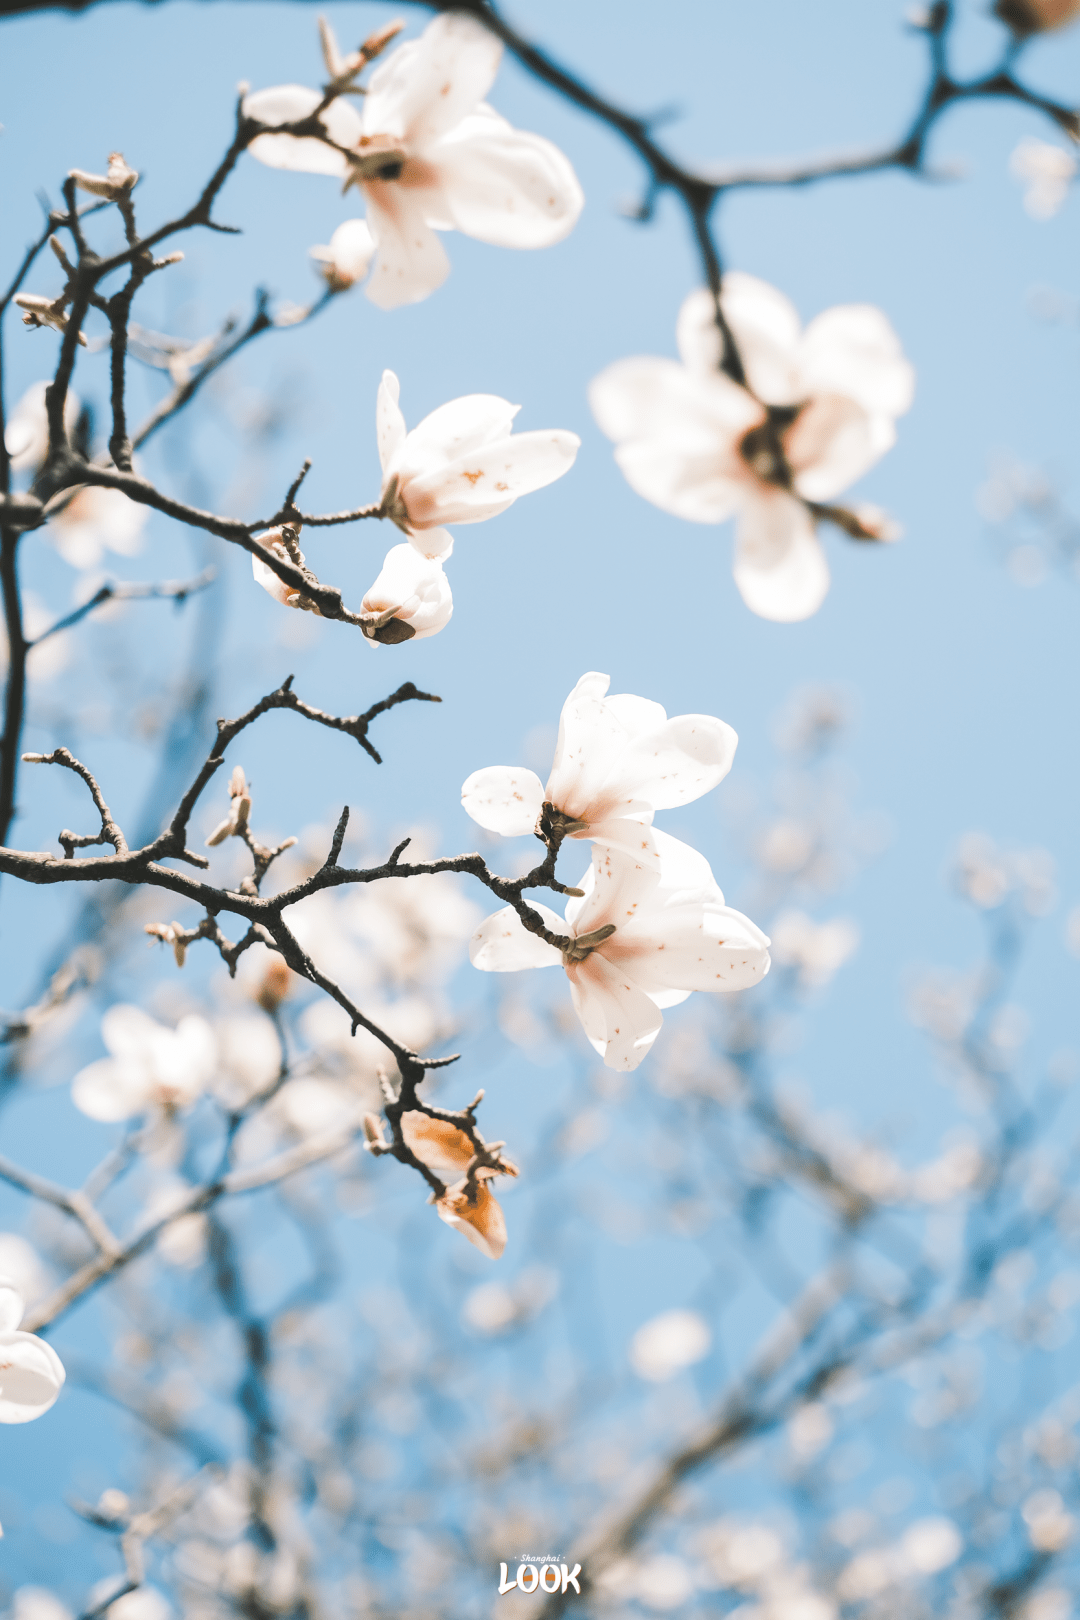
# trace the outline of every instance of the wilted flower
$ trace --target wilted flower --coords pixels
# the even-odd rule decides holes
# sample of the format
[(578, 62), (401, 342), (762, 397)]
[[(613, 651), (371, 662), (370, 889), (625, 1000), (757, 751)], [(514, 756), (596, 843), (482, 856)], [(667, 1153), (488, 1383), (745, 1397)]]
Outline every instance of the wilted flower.
[[(362, 189), (378, 257), (365, 292), (382, 309), (423, 299), (441, 284), (451, 268), (435, 231), (452, 228), (493, 245), (520, 248), (548, 247), (568, 234), (581, 210), (584, 198), (570, 163), (554, 145), (539, 136), (515, 130), (482, 101), (497, 72), (503, 47), (484, 27), (466, 16), (448, 15), (435, 19), (418, 39), (399, 47), (372, 76), (359, 113), (340, 96), (318, 114), (328, 140), (279, 134), (257, 135), (248, 150), (269, 166), (333, 175)], [(244, 114), (271, 126), (308, 119), (321, 104), (320, 91), (290, 84), (246, 96)]]
[[(45, 460), (48, 451), (49, 433), (46, 405), (46, 391), (50, 384), (45, 380), (33, 383), (15, 405), (6, 426), (4, 440), (13, 470), (37, 470)], [(69, 387), (64, 401), (64, 425), (69, 436), (74, 429), (81, 409), (79, 399)]]
[(106, 177), (75, 169), (70, 170), (69, 175), (80, 189), (92, 194), (115, 201), (131, 191), (139, 179), (138, 173), (128, 166), (120, 152), (109, 153)]
[(666, 1311), (653, 1318), (636, 1331), (630, 1344), (630, 1359), (635, 1372), (648, 1381), (663, 1382), (704, 1357), (711, 1347), (711, 1332), (699, 1313), (682, 1309)]
[(477, 1153), (467, 1134), (451, 1122), (432, 1117), (419, 1111), (408, 1111), (401, 1118), (402, 1135), (408, 1147), (421, 1161), (438, 1174), (455, 1174), (462, 1177), (434, 1202), (440, 1218), (464, 1236), (488, 1258), (498, 1259), (505, 1249), (507, 1234), (502, 1210), (490, 1189), (489, 1181), (502, 1172), (515, 1177), (519, 1170), (509, 1161), (499, 1158), (499, 1169), (483, 1165), (475, 1171), (471, 1188), (466, 1174)]
[(185, 962), (188, 939), (188, 933), (178, 921), (167, 923), (150, 923), (144, 925), (144, 932), (163, 943), (172, 946), (177, 966), (182, 968)]
[(375, 252), (375, 245), (366, 221), (358, 219), (344, 221), (334, 232), (329, 244), (311, 247), (310, 254), (331, 292), (338, 293), (349, 289), (366, 275)]
[(182, 1018), (174, 1030), (161, 1025), (136, 1006), (116, 1004), (102, 1018), (102, 1037), (111, 1057), (93, 1062), (78, 1073), (72, 1082), (72, 1101), (87, 1116), (105, 1122), (121, 1121), (155, 1107), (170, 1113), (188, 1107), (197, 1100), (213, 1076), (217, 1052), (211, 1029), (201, 1017), (191, 1014)]
[(1018, 34), (1027, 34), (1052, 30), (1066, 25), (1080, 16), (1080, 0), (997, 0), (994, 8), (995, 14)]
[(819, 988), (825, 985), (857, 948), (860, 938), (858, 927), (847, 919), (835, 919), (817, 924), (804, 911), (788, 910), (779, 915), (772, 924), (771, 945), (773, 959), (779, 964), (796, 970), (801, 985), (808, 988)]
[[(600, 427), (616, 444), (616, 460), (633, 489), (662, 509), (693, 522), (718, 523), (737, 514), (735, 581), (749, 608), (763, 617), (786, 622), (806, 618), (818, 609), (828, 589), (829, 573), (807, 502), (829, 501), (867, 471), (895, 441), (894, 419), (910, 408), (914, 375), (884, 314), (870, 305), (837, 306), (822, 313), (802, 333), (797, 312), (784, 295), (753, 276), (731, 272), (723, 279), (722, 306), (746, 373), (747, 387), (741, 387), (719, 369), (723, 346), (712, 296), (705, 289), (690, 294), (680, 310), (676, 335), (682, 362), (650, 357), (628, 358), (607, 368), (590, 386), (590, 403)], [(879, 531), (884, 519), (877, 513), (871, 528)]]
[(243, 768), (239, 765), (234, 768), (229, 782), (230, 802), (229, 814), (204, 841), (207, 847), (217, 846), (230, 836), (242, 836), (248, 825), (252, 802)]
[(453, 611), (452, 594), (440, 559), (424, 557), (411, 543), (405, 542), (391, 548), (386, 557), (381, 572), (363, 598), (362, 611), (366, 621), (362, 627), (365, 637), (373, 644), (393, 644), (412, 639), (422, 639), (438, 632), (448, 623)]
[(651, 843), (642, 828), (651, 825), (655, 811), (687, 804), (717, 785), (730, 770), (737, 744), (737, 734), (724, 721), (703, 715), (685, 715), (670, 719), (660, 704), (628, 694), (606, 697), (611, 677), (593, 671), (582, 676), (563, 706), (554, 762), (545, 788), (533, 772), (519, 768), (493, 766), (473, 773), (462, 787), (462, 804), (471, 817), (486, 829), (511, 836), (535, 832), (546, 804), (550, 823), (567, 837), (597, 839), (641, 858)]
[(1070, 152), (1060, 147), (1031, 138), (1025, 138), (1015, 148), (1009, 162), (1009, 173), (1025, 184), (1023, 206), (1034, 219), (1047, 220), (1058, 212), (1065, 200), (1070, 186), (1077, 173), (1077, 162)]
[(0, 1277), (0, 1423), (14, 1424), (28, 1422), (40, 1416), (54, 1404), (65, 1381), (65, 1370), (56, 1353), (46, 1341), (30, 1333), (17, 1330), (24, 1313), (23, 1298), (11, 1281)]
[(437, 408), (408, 433), (398, 402), (400, 385), (394, 372), (384, 371), (377, 398), (377, 440), (383, 476), (380, 515), (391, 519), (426, 558), (448, 556), (453, 540), (442, 525), (481, 522), (506, 511), (520, 495), (540, 489), (563, 475), (573, 465), (580, 443), (578, 436), (566, 430), (540, 430), (512, 436), (512, 422), (520, 408), (499, 397), (481, 394), (464, 396)]
[(541, 904), (529, 902), (549, 933), (567, 940), (561, 948), (528, 931), (512, 906), (489, 916), (470, 943), (470, 960), (483, 971), (509, 971), (562, 964), (569, 979), (572, 999), (585, 1033), (609, 1068), (635, 1069), (650, 1049), (663, 1022), (661, 1010), (684, 1001), (693, 990), (732, 991), (749, 987), (769, 971), (768, 939), (749, 919), (726, 905), (706, 860), (694, 850), (654, 828), (649, 835), (660, 855), (659, 869), (606, 844), (595, 844), (591, 866), (581, 883), (585, 897), (569, 900), (564, 921)]

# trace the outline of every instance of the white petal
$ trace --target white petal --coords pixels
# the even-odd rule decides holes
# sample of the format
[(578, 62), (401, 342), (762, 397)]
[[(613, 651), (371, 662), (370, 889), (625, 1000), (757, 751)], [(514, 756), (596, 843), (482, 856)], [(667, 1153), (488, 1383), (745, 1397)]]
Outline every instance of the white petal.
[(125, 1120), (145, 1109), (149, 1101), (150, 1081), (144, 1066), (129, 1059), (102, 1059), (87, 1066), (77, 1073), (72, 1082), (72, 1100), (77, 1108), (90, 1118), (109, 1123)]
[(492, 84), (501, 58), (502, 45), (486, 28), (466, 16), (450, 14), (436, 18), (418, 39), (398, 47), (372, 74), (364, 102), (363, 123), (367, 134), (388, 134), (401, 138), (413, 149), (421, 152), (477, 108)]
[[(269, 134), (257, 136), (246, 149), (261, 162), (272, 167), (303, 172), (318, 173), (343, 178), (350, 173), (348, 161), (343, 154), (316, 138)], [(270, 126), (298, 121), (311, 115), (322, 99), (320, 92), (300, 85), (285, 85), (253, 93), (244, 98), (243, 110), (246, 115)], [(340, 97), (320, 114), (320, 122), (337, 144), (349, 148), (357, 144), (363, 131), (359, 116), (347, 102)]]
[(662, 1014), (653, 1001), (597, 949), (582, 963), (567, 968), (573, 1002), (586, 1034), (609, 1068), (634, 1070), (644, 1058), (662, 1025)]
[(163, 1026), (139, 1008), (130, 1004), (115, 1004), (102, 1016), (101, 1029), (103, 1041), (110, 1053), (115, 1057), (142, 1060), (151, 1049), (155, 1039), (163, 1030)]
[(589, 384), (588, 397), (595, 419), (606, 436), (620, 444), (629, 440), (690, 440), (689, 449), (695, 456), (731, 444), (765, 418), (760, 406), (745, 391), (721, 374), (697, 375), (673, 360), (644, 356), (625, 359), (608, 366)]
[(447, 529), (440, 527), (424, 528), (414, 533), (410, 532), (410, 542), (421, 556), (429, 560), (444, 560), (450, 556), (453, 550), (453, 537)]
[(756, 397), (769, 404), (786, 404), (798, 401), (800, 379), (796, 369), (796, 349), (800, 336), (800, 319), (792, 303), (779, 291), (760, 279), (741, 272), (728, 272), (722, 280), (722, 300), (723, 310), (745, 370), (749, 387)]
[(284, 606), (295, 607), (301, 593), (282, 579), (260, 558), (252, 553), (252, 569), (253, 579), (275, 600)]
[(422, 300), (441, 285), (449, 273), (450, 265), (440, 241), (425, 219), (421, 200), (394, 181), (366, 182), (363, 187), (368, 206), (368, 224), (378, 248), (374, 269), (365, 286), (365, 295), (380, 308), (387, 309)]
[(409, 434), (390, 470), (399, 474), (407, 490), (409, 478), (446, 466), (474, 452), (510, 437), (513, 421), (520, 408), (499, 396), (473, 393), (448, 402), (425, 417)]
[(453, 609), (451, 590), (440, 561), (423, 557), (410, 542), (402, 542), (388, 552), (379, 576), (364, 597), (362, 607), (365, 612), (384, 613), (394, 608), (394, 617), (410, 625), (414, 632), (413, 639), (422, 639), (438, 632), (449, 622)]
[(579, 216), (585, 200), (571, 164), (556, 146), (538, 135), (516, 130), (486, 106), (460, 124), (427, 155), (438, 173), (440, 188), (450, 220), (464, 234), (496, 246), (525, 249), (547, 247), (567, 236)]
[[(472, 937), (469, 949), (470, 959), (474, 966), (484, 971), (506, 972), (561, 964), (561, 954), (558, 949), (524, 928), (515, 910), (509, 906), (488, 917)], [(546, 907), (531, 899), (527, 902), (542, 918), (547, 930), (563, 936), (567, 930), (564, 921)]]
[(610, 676), (590, 671), (581, 677), (563, 705), (555, 754), (546, 789), (546, 798), (569, 817), (578, 817), (585, 812), (600, 789), (608, 771), (626, 741), (626, 730), (618, 716), (604, 701), (610, 682)]
[(381, 467), (384, 474), (406, 440), (406, 423), (399, 405), (400, 385), (398, 377), (391, 370), (384, 370), (377, 395), (376, 422), (378, 449)]
[(6, 1277), (0, 1277), (0, 1336), (12, 1333), (17, 1329), (24, 1313), (24, 1302), (21, 1294), (10, 1279)]
[(604, 782), (600, 796), (615, 814), (620, 803), (645, 802), (656, 811), (689, 803), (717, 785), (730, 770), (738, 740), (735, 732), (720, 719), (702, 715), (685, 715), (666, 720), (662, 727), (633, 741), (619, 754)]
[(865, 473), (892, 445), (896, 436), (891, 419), (883, 415), (871, 416), (853, 400), (834, 394), (816, 397), (802, 410), (783, 436), (785, 452), (794, 474), (795, 489), (808, 500), (828, 500), (840, 493)]
[(604, 946), (607, 958), (646, 992), (685, 990), (735, 991), (749, 987), (765, 975), (769, 969), (768, 939), (747, 917), (731, 908), (715, 904), (692, 891), (661, 906), (616, 933)]
[(365, 219), (351, 219), (343, 222), (334, 232), (328, 245), (310, 248), (310, 255), (320, 267), (320, 272), (334, 291), (339, 291), (353, 285), (367, 274), (376, 251), (375, 243)]
[[(12, 469), (18, 471), (30, 468), (36, 470), (47, 454), (49, 438), (45, 396), (49, 383), (43, 380), (33, 383), (15, 405), (7, 424), (4, 437)], [(70, 388), (65, 398), (64, 418), (65, 428), (69, 434), (73, 431), (81, 410), (81, 402)]]
[(780, 492), (769, 493), (750, 501), (741, 513), (736, 536), (735, 582), (747, 606), (758, 615), (779, 622), (792, 622), (810, 617), (820, 606), (829, 588), (829, 568), (809, 515), (800, 502)]
[(16, 1332), (0, 1336), (0, 1423), (16, 1424), (30, 1421), (42, 1415), (55, 1403), (65, 1380), (65, 1370), (56, 1353), (46, 1341), (29, 1333)]
[(641, 737), (654, 731), (667, 722), (667, 714), (663, 706), (655, 701), (624, 693), (608, 695), (605, 700), (608, 709), (621, 723), (628, 739)]
[(593, 843), (591, 865), (591, 882), (577, 885), (587, 890), (585, 900), (571, 899), (567, 907), (567, 926), (571, 926), (575, 937), (586, 935), (609, 924), (615, 925), (616, 933), (629, 926), (637, 916), (650, 910), (660, 881), (660, 866), (654, 855), (655, 844), (649, 839), (649, 849), (638, 855), (601, 842)]
[(511, 436), (475, 451), (446, 465), (410, 479), (404, 494), (411, 522), (415, 511), (417, 521), (423, 525), (484, 521), (503, 512), (521, 495), (543, 488), (571, 470), (581, 441), (575, 434), (564, 430), (543, 430)]
[(693, 847), (659, 829), (653, 829), (653, 837), (661, 862), (661, 878), (657, 896), (658, 902), (691, 891), (708, 897), (712, 903), (723, 905), (723, 897), (707, 859)]
[(915, 377), (912, 365), (904, 358), (900, 341), (885, 315), (872, 305), (844, 305), (828, 309), (810, 322), (799, 345), (797, 359), (801, 397), (808, 398), (824, 393), (844, 395), (862, 405), (868, 412), (894, 418), (909, 410), (913, 398)]
[(486, 829), (508, 836), (520, 836), (533, 833), (544, 801), (544, 789), (538, 777), (531, 771), (510, 767), (488, 767), (471, 774), (462, 787), (462, 805), (473, 820)]

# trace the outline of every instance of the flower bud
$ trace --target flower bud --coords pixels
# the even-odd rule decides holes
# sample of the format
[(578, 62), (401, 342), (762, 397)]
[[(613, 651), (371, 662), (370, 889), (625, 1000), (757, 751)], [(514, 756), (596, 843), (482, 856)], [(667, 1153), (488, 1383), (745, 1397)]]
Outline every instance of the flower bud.
[(292, 974), (290, 969), (281, 957), (275, 956), (270, 961), (256, 995), (257, 1003), (268, 1013), (275, 1012), (287, 995), (291, 987)]
[(392, 547), (385, 558), (382, 571), (362, 600), (363, 633), (372, 643), (393, 644), (414, 638), (421, 639), (436, 633), (448, 623), (453, 611), (452, 595), (440, 560), (424, 558), (409, 542)]
[(335, 230), (328, 245), (318, 245), (310, 249), (310, 256), (316, 263), (318, 272), (325, 280), (332, 293), (344, 292), (366, 276), (375, 253), (375, 244), (365, 220), (355, 219), (346, 221)]
[(138, 179), (138, 173), (128, 166), (121, 153), (113, 152), (109, 156), (106, 176), (101, 176), (77, 169), (69, 170), (69, 176), (80, 189), (115, 202), (132, 190)]

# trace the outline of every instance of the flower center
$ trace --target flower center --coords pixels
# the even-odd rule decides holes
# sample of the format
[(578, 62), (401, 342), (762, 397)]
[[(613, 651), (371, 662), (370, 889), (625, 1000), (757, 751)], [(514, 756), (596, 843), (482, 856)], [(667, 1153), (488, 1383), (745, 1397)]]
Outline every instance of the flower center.
[(568, 967), (585, 961), (592, 951), (613, 935), (616, 930), (616, 925), (609, 923), (587, 933), (571, 939), (570, 943), (563, 949), (563, 964)]
[(754, 474), (764, 482), (781, 489), (790, 490), (792, 483), (792, 471), (786, 457), (783, 440), (785, 432), (795, 421), (802, 406), (766, 406), (766, 420), (748, 431), (739, 442), (738, 449), (744, 461)]
[(590, 825), (588, 821), (571, 816), (549, 802), (545, 802), (537, 819), (535, 834), (546, 842), (562, 839), (587, 830)]

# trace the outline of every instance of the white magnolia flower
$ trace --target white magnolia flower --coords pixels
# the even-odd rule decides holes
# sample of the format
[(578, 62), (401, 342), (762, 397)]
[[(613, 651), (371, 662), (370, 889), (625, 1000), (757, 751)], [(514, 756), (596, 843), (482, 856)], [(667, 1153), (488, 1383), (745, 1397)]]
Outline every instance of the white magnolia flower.
[(117, 201), (133, 189), (139, 177), (137, 172), (130, 168), (120, 152), (111, 152), (108, 157), (107, 175), (102, 176), (77, 169), (70, 170), (69, 175), (80, 189), (109, 200)]
[[(18, 471), (29, 469), (36, 472), (44, 461), (48, 450), (49, 435), (45, 395), (50, 382), (43, 380), (33, 383), (15, 405), (6, 426), (4, 438), (12, 469)], [(74, 430), (82, 406), (78, 398), (70, 388), (65, 397), (64, 422), (68, 435)]]
[(348, 289), (366, 276), (375, 253), (375, 244), (366, 221), (358, 219), (344, 221), (334, 232), (329, 244), (311, 247), (310, 254), (331, 292), (338, 293)]
[(642, 356), (616, 362), (593, 380), (588, 397), (599, 426), (616, 444), (616, 460), (633, 489), (662, 509), (692, 522), (717, 523), (737, 514), (735, 581), (750, 610), (772, 620), (795, 621), (814, 614), (827, 593), (830, 575), (806, 502), (828, 502), (866, 472), (895, 441), (894, 419), (910, 408), (914, 375), (884, 314), (870, 305), (837, 306), (822, 313), (802, 332), (796, 309), (782, 293), (750, 275), (730, 272), (723, 280), (722, 307), (744, 366), (748, 387), (741, 387), (719, 370), (722, 344), (711, 295), (703, 289), (689, 295), (679, 314), (676, 339), (683, 362)]
[(143, 531), (150, 509), (128, 498), (122, 491), (94, 485), (83, 485), (50, 519), (46, 533), (64, 559), (73, 567), (81, 569), (97, 567), (106, 549), (125, 556), (135, 555), (141, 548)]
[(519, 496), (543, 488), (567, 472), (574, 463), (581, 439), (567, 430), (540, 430), (512, 435), (512, 422), (520, 408), (497, 396), (479, 394), (460, 397), (434, 410), (409, 433), (399, 403), (400, 384), (394, 372), (385, 371), (379, 388), (376, 421), (378, 446), (382, 471), (381, 512), (399, 526), (422, 555), (431, 558), (448, 556), (453, 539), (442, 525), (482, 522), (507, 510)]
[(698, 852), (654, 828), (649, 835), (660, 853), (660, 868), (602, 843), (594, 845), (591, 867), (581, 882), (585, 897), (569, 900), (564, 921), (549, 909), (530, 900), (548, 932), (569, 940), (562, 949), (527, 931), (512, 906), (489, 916), (470, 942), (472, 964), (485, 971), (515, 971), (526, 968), (562, 965), (570, 982), (572, 1000), (587, 1037), (609, 1068), (635, 1069), (650, 1049), (663, 1022), (661, 1010), (682, 1002), (693, 990), (730, 991), (743, 989), (763, 978), (769, 967), (768, 938), (748, 918), (726, 905), (707, 862)]
[(860, 936), (858, 927), (848, 919), (838, 918), (817, 924), (804, 911), (785, 910), (772, 924), (772, 956), (777, 963), (795, 969), (800, 983), (807, 988), (822, 988), (858, 947)]
[(635, 1372), (642, 1378), (655, 1382), (663, 1382), (704, 1357), (711, 1347), (711, 1333), (706, 1323), (697, 1312), (676, 1308), (656, 1316), (639, 1328), (631, 1340), (630, 1359)]
[(371, 619), (361, 627), (370, 644), (394, 644), (411, 639), (422, 639), (438, 632), (448, 623), (453, 611), (452, 594), (440, 560), (423, 556), (411, 543), (405, 542), (392, 548), (385, 557), (382, 570), (363, 598), (362, 613)]
[(55, 1403), (65, 1380), (65, 1370), (56, 1353), (46, 1341), (30, 1333), (17, 1330), (24, 1313), (23, 1297), (7, 1278), (0, 1278), (0, 1423), (14, 1424), (27, 1422), (40, 1416)]
[(109, 1009), (102, 1019), (102, 1037), (111, 1057), (97, 1061), (80, 1070), (72, 1084), (72, 1099), (80, 1111), (97, 1121), (118, 1122), (155, 1107), (170, 1112), (193, 1105), (212, 1079), (216, 1064), (216, 1046), (210, 1026), (198, 1015), (183, 1016), (174, 1030), (161, 1025), (135, 1006), (119, 1004)]
[(1036, 220), (1047, 220), (1057, 213), (1063, 204), (1078, 168), (1076, 160), (1067, 149), (1027, 137), (1013, 151), (1009, 163), (1009, 172), (1024, 184), (1023, 207)]
[[(539, 249), (567, 236), (583, 207), (583, 195), (570, 163), (553, 144), (539, 136), (514, 129), (482, 101), (496, 76), (503, 46), (476, 21), (458, 14), (437, 17), (417, 40), (402, 45), (373, 73), (359, 111), (339, 95), (318, 117), (331, 142), (273, 133), (256, 137), (248, 150), (269, 166), (332, 175), (362, 190), (378, 257), (365, 293), (378, 306), (388, 309), (425, 298), (445, 280), (451, 266), (435, 231), (453, 229), (495, 246)], [(270, 126), (306, 119), (320, 106), (320, 91), (290, 84), (246, 96), (244, 114)]]
[(689, 803), (718, 784), (731, 768), (738, 737), (729, 725), (708, 715), (684, 715), (669, 719), (661, 704), (628, 694), (606, 697), (611, 677), (591, 671), (581, 677), (563, 707), (554, 762), (545, 788), (533, 772), (520, 768), (489, 767), (472, 774), (462, 787), (462, 806), (484, 828), (509, 836), (535, 832), (545, 803), (554, 808), (548, 818), (569, 837), (598, 839), (641, 858), (648, 853), (660, 860), (643, 829), (651, 824), (654, 812)]

